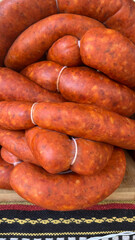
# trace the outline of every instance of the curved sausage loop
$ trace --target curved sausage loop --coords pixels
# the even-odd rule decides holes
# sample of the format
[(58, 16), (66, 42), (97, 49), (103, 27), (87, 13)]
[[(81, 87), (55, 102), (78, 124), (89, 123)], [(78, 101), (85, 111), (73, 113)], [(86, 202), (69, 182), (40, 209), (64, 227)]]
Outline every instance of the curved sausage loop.
[(78, 174), (71, 173), (63, 174), (54, 174), (56, 175), (49, 174), (41, 168), (28, 163), (21, 163), (15, 167), (11, 174), (10, 183), (13, 189), (21, 196), (25, 199), (43, 208), (51, 210), (60, 211), (64, 211), (77, 210), (87, 208), (98, 203), (103, 200), (107, 197), (118, 188), (122, 181), (125, 173), (126, 163), (125, 155), (123, 150), (116, 147), (113, 152), (112, 156), (107, 165), (100, 173), (90, 176), (82, 176)]

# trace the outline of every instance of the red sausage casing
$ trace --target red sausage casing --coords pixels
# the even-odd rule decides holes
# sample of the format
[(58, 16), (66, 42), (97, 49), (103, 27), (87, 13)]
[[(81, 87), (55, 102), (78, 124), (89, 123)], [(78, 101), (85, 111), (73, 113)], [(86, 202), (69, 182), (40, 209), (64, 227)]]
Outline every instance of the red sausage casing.
[(67, 135), (56, 132), (43, 129), (37, 127), (32, 129), (31, 129), (26, 132), (26, 138), (29, 146), (33, 154), (38, 161), (45, 170), (53, 174), (68, 170), (72, 161), (74, 154), (74, 143), (72, 146), (72, 142)]
[(57, 90), (56, 85), (57, 80), (59, 75), (59, 73), (63, 67), (60, 65), (56, 63), (49, 61), (44, 61), (40, 62), (34, 63), (28, 66), (24, 69), (21, 72), (21, 74), (25, 76), (31, 80), (38, 84), (44, 88), (50, 91), (54, 91), (55, 92)]
[(112, 154), (113, 146), (103, 143), (96, 142), (84, 139), (79, 138), (75, 139), (77, 146), (76, 150), (75, 142), (66, 135), (57, 132), (39, 128), (40, 127), (36, 127), (27, 131), (26, 132), (26, 138), (29, 146), (35, 157), (39, 162), (44, 169), (50, 173), (55, 174), (64, 171), (68, 170), (70, 168), (75, 172), (82, 175), (91, 175), (101, 171), (105, 167), (109, 160)]
[(9, 131), (11, 130), (0, 129), (0, 145), (1, 145), (7, 150), (17, 157), (17, 158), (22, 160), (26, 162), (30, 162), (39, 165), (39, 163), (37, 161), (34, 157), (27, 144), (24, 131)]
[(135, 121), (126, 117), (124, 117), (116, 113), (108, 111), (102, 108), (100, 108), (94, 105), (79, 104), (68, 102), (63, 103), (39, 103), (34, 107), (33, 112), (33, 117), (36, 124), (41, 127), (60, 132), (65, 133), (72, 136), (84, 138), (96, 141), (105, 142), (117, 146), (124, 148), (129, 149), (135, 150)]
[(98, 28), (95, 28), (91, 29), (85, 34), (81, 40), (80, 48), (80, 52), (83, 63), (91, 67), (99, 70), (107, 75), (111, 78), (130, 87), (135, 87), (135, 45), (127, 38), (118, 32), (114, 30), (103, 28), (105, 29)]
[(65, 68), (61, 73), (61, 69), (60, 65), (56, 66), (54, 62), (47, 62), (36, 63), (29, 66), (25, 68), (21, 73), (26, 76), (31, 80), (36, 82), (42, 86), (47, 88), (52, 91), (59, 90), (62, 96), (69, 101), (88, 104), (92, 103), (96, 105), (104, 108), (118, 113), (125, 116), (131, 116), (135, 111), (135, 91), (134, 91), (123, 85), (113, 81), (103, 74), (98, 72), (93, 69), (85, 67), (79, 67)]
[(17, 70), (20, 70), (32, 63), (33, 63), (39, 60), (52, 45), (55, 41), (62, 37), (66, 35), (71, 35), (75, 36), (80, 39), (84, 34), (88, 30), (91, 28), (96, 27), (104, 28), (104, 25), (97, 21), (88, 17), (71, 14), (57, 14), (52, 16), (51, 16), (44, 19), (34, 24), (22, 33), (16, 40), (11, 47), (5, 59), (5, 65), (10, 68)]
[(117, 189), (121, 183), (125, 173), (126, 163), (124, 151), (120, 149), (115, 149), (110, 160), (107, 165), (99, 174), (91, 176), (79, 176), (81, 175), (71, 173), (62, 175), (55, 175), (47, 174), (43, 169), (28, 163), (22, 163), (16, 166), (13, 171), (11, 175), (10, 181), (11, 185), (16, 192), (25, 199), (35, 204), (47, 209), (58, 211), (65, 211), (81, 209), (87, 208), (91, 206), (96, 204), (104, 199)]
[(33, 104), (29, 102), (5, 101), (1, 101), (0, 104), (0, 127), (3, 128), (11, 130), (21, 130), (28, 129), (34, 126), (34, 125), (31, 120), (31, 108)]
[[(121, 7), (117, 13), (116, 13), (105, 21), (104, 23), (107, 27), (115, 29), (118, 31), (119, 31), (128, 38), (135, 44), (135, 2), (132, 0), (122, 0), (121, 3), (122, 3)], [(116, 2), (117, 1), (114, 1), (114, 5)]]
[(10, 184), (10, 176), (12, 171), (14, 167), (14, 166), (2, 160), (1, 156), (0, 158), (0, 189), (4, 189), (11, 190), (12, 188)]
[(67, 13), (71, 13), (88, 16), (98, 20), (101, 22), (103, 22), (116, 13), (120, 8), (122, 4), (121, 5), (121, 0), (115, 0), (115, 3), (114, 0), (103, 0), (105, 1), (97, 0), (90, 0), (92, 1), (86, 0), (78, 0), (74, 1), (68, 0), (67, 1), (63, 0), (58, 0), (58, 4), (60, 12)]
[(54, 43), (49, 50), (47, 56), (47, 60), (56, 62), (57, 63), (61, 65), (70, 67), (74, 66), (78, 66), (82, 64), (81, 56), (80, 55), (80, 51), (79, 42), (77, 38), (73, 36), (68, 35), (61, 38)]
[(2, 66), (4, 61), (4, 58), (9, 48), (14, 41), (20, 34), (23, 31), (27, 28), (32, 24), (40, 20), (41, 19), (53, 14), (57, 13), (56, 1), (52, 0), (33, 0), (31, 5), (31, 0), (3, 0), (1, 1), (0, 2), (0, 66)]
[(16, 165), (17, 164), (21, 162), (21, 160), (6, 149), (7, 148), (2, 147), (1, 150), (1, 156), (4, 161), (10, 164)]
[(52, 93), (49, 92), (39, 86), (31, 81), (30, 81), (25, 77), (18, 73), (10, 69), (6, 68), (0, 68), (0, 100), (13, 100), (22, 101), (37, 102), (41, 101), (48, 102), (59, 102), (64, 101), (64, 100), (60, 94)]
[(62, 0), (58, 0), (58, 4), (60, 11), (60, 12), (71, 13), (87, 16), (98, 20), (104, 23), (107, 27), (118, 30), (119, 31), (128, 38), (135, 43), (135, 3), (131, 0), (103, 0), (105, 1), (97, 0), (78, 0), (74, 1), (68, 0), (64, 1)]
[(132, 90), (121, 84), (119, 84), (113, 81), (103, 74), (98, 72), (93, 69), (84, 67), (71, 67), (73, 68), (68, 68), (63, 71), (60, 78), (59, 85), (59, 90), (63, 97), (68, 100), (71, 101), (81, 103), (91, 104), (92, 103), (100, 107), (102, 107), (111, 111), (113, 111), (125, 116), (131, 116), (134, 112), (135, 114), (135, 92)]

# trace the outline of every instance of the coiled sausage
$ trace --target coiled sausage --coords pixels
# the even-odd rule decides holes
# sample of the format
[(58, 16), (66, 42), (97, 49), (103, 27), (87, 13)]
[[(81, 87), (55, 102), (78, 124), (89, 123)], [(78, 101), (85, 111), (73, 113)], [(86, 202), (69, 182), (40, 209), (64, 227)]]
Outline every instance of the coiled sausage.
[(79, 137), (88, 139), (96, 141), (104, 142), (127, 149), (131, 149), (135, 150), (135, 121), (126, 117), (124, 117), (116, 113), (108, 111), (102, 108), (92, 105), (78, 104), (69, 102), (63, 103), (39, 103), (34, 106), (33, 111), (33, 118), (35, 123), (40, 127), (68, 134), (75, 137)]
[(14, 41), (19, 35), (19, 34), (27, 28), (32, 24), (40, 20), (41, 19), (53, 14), (57, 13), (56, 1), (54, 0), (33, 0), (31, 5), (31, 0), (3, 0), (1, 1), (0, 2), (0, 66), (2, 66), (4, 61), (4, 58), (9, 48)]
[(47, 174), (43, 169), (28, 163), (21, 163), (15, 167), (11, 174), (10, 183), (13, 189), (21, 196), (28, 201), (29, 201), (46, 209), (58, 211), (65, 211), (82, 209), (87, 208), (101, 201), (111, 194), (112, 192), (116, 190), (121, 183), (125, 173), (126, 162), (125, 157), (123, 150), (119, 149), (115, 149), (110, 160), (107, 165), (99, 174), (91, 176), (79, 176), (81, 175), (71, 173), (62, 175), (55, 175)]
[(59, 102), (64, 101), (64, 100), (60, 94), (52, 93), (49, 92), (39, 86), (31, 81), (30, 81), (25, 77), (18, 73), (10, 69), (6, 68), (0, 68), (0, 100), (13, 100), (22, 101), (37, 102), (41, 101), (48, 102), (50, 101), (55, 102)]
[(10, 68), (17, 70), (20, 70), (32, 63), (33, 63), (40, 59), (56, 40), (66, 35), (72, 35), (78, 37), (80, 40), (86, 31), (92, 27), (97, 27), (104, 28), (104, 25), (97, 21), (84, 16), (75, 15), (71, 14), (57, 14), (52, 16), (51, 16), (44, 19), (34, 24), (26, 30), (18, 37), (9, 50), (7, 55), (5, 59), (5, 65)]
[(116, 83), (103, 74), (98, 72), (93, 69), (85, 67), (75, 67), (63, 69), (63, 72), (61, 66), (49, 61), (44, 61), (30, 65), (23, 70), (22, 74), (27, 77), (31, 80), (52, 91), (56, 91), (57, 88), (63, 97), (69, 101), (88, 104), (92, 103), (96, 105), (104, 108), (118, 113), (125, 116), (131, 116), (135, 111), (135, 92), (132, 90), (121, 84)]
[(104, 73), (111, 78), (131, 88), (135, 86), (135, 45), (128, 39), (118, 32), (114, 30), (103, 28), (105, 29), (98, 28), (94, 28), (87, 31), (87, 32), (83, 37), (81, 40), (80, 48), (80, 52), (82, 60), (84, 64), (96, 69), (97, 69)]
[(107, 27), (118, 30), (119, 31), (128, 38), (135, 43), (135, 3), (131, 0), (103, 0), (105, 1), (97, 0), (90, 0), (92, 1), (86, 0), (78, 0), (74, 1), (70, 0), (62, 1), (64, 0), (58, 0), (58, 4), (60, 12), (71, 13), (88, 16), (98, 20), (104, 23)]
[(63, 134), (57, 132), (39, 128), (40, 127), (36, 127), (27, 131), (26, 132), (26, 138), (30, 148), (36, 158), (44, 169), (50, 173), (55, 174), (70, 169), (75, 172), (82, 175), (91, 175), (95, 174), (103, 169), (107, 164), (112, 154), (113, 148), (111, 145), (92, 141), (79, 138), (75, 139), (70, 139), (67, 135)]

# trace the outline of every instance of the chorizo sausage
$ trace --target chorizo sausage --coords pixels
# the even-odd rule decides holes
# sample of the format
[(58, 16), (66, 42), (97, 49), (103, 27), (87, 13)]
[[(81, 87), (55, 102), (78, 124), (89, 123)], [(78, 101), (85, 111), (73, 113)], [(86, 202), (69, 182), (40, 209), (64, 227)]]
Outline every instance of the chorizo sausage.
[(1, 101), (0, 104), (0, 127), (3, 128), (11, 130), (21, 130), (28, 129), (34, 126), (34, 125), (31, 121), (31, 108), (33, 104), (29, 102), (5, 101)]
[(118, 32), (114, 30), (103, 28), (105, 29), (98, 28), (95, 28), (91, 29), (85, 34), (81, 40), (80, 48), (80, 52), (83, 63), (91, 67), (99, 70), (107, 75), (111, 78), (129, 87), (135, 87), (135, 45), (128, 39)]
[(39, 128), (40, 127), (36, 127), (27, 131), (26, 132), (26, 138), (30, 148), (36, 158), (44, 169), (50, 173), (55, 174), (70, 169), (75, 172), (82, 175), (91, 175), (95, 174), (103, 169), (107, 164), (112, 154), (113, 150), (113, 146), (106, 144), (92, 141), (79, 138), (75, 139), (70, 139), (67, 135), (63, 134), (57, 132)]
[(126, 117), (124, 117), (118, 114), (93, 105), (80, 104), (68, 102), (62, 103), (39, 103), (34, 106), (33, 111), (33, 119), (36, 124), (41, 127), (48, 129), (53, 130), (67, 134), (71, 136), (84, 138), (92, 140), (97, 141), (108, 143), (122, 148), (135, 150), (135, 121)]
[(7, 150), (17, 157), (17, 158), (22, 160), (26, 162), (30, 162), (37, 165), (40, 165), (34, 157), (28, 146), (25, 136), (25, 132), (23, 131), (13, 131), (2, 129), (0, 129), (0, 145), (1, 145)]
[(46, 209), (58, 211), (64, 211), (84, 209), (96, 204), (104, 199), (117, 189), (121, 183), (125, 173), (126, 162), (125, 158), (124, 151), (116, 148), (113, 152), (112, 156), (107, 165), (99, 174), (91, 176), (79, 176), (81, 175), (71, 173), (62, 175), (55, 175), (47, 174), (43, 169), (33, 165), (29, 163), (21, 163), (15, 167), (11, 174), (10, 183), (13, 189), (21, 196), (28, 201), (29, 201)]
[(71, 35), (75, 36), (80, 39), (84, 34), (86, 31), (92, 27), (97, 27), (104, 28), (104, 25), (97, 21), (84, 16), (75, 15), (71, 14), (57, 14), (52, 16), (51, 16), (44, 19), (36, 23), (27, 29), (18, 37), (9, 50), (5, 59), (5, 65), (10, 68), (17, 70), (22, 70), (22, 69), (30, 64), (35, 62), (40, 59), (56, 40), (66, 35)]
[(107, 27), (118, 30), (119, 31), (135, 43), (135, 3), (131, 0), (103, 0), (105, 1), (97, 0), (90, 0), (92, 1), (86, 0), (79, 0), (73, 1), (69, 0), (65, 1), (61, 0), (58, 0), (58, 4), (60, 12), (71, 13), (88, 16), (98, 20), (104, 23)]
[(56, 84), (59, 73), (61, 71), (62, 67), (62, 66), (56, 63), (49, 61), (44, 61), (40, 62), (34, 63), (28, 66), (21, 71), (21, 74), (25, 76), (30, 79), (30, 80), (35, 82), (44, 88), (50, 91), (57, 91)]
[(134, 0), (122, 0), (122, 5), (118, 12), (112, 16), (105, 21), (104, 23), (107, 27), (112, 28), (120, 32), (128, 38), (135, 44), (135, 2), (132, 1)]
[(4, 58), (9, 48), (14, 41), (20, 33), (30, 26), (32, 24), (50, 15), (57, 13), (56, 3), (55, 0), (33, 0), (31, 5), (31, 0), (4, 0), (0, 1), (0, 66), (2, 66), (4, 61)]
[(33, 154), (38, 161), (45, 170), (53, 174), (68, 170), (73, 159), (74, 151), (74, 145), (73, 147), (72, 142), (69, 138), (69, 137), (64, 134), (63, 134), (56, 132), (43, 129), (37, 127), (26, 131), (26, 139), (29, 146)]
[(36, 102), (43, 101), (48, 102), (50, 101), (55, 102), (59, 102), (64, 101), (64, 100), (60, 94), (52, 93), (42, 88), (36, 84), (31, 81), (30, 81), (25, 77), (18, 73), (10, 69), (6, 68), (0, 68), (0, 100), (12, 100), (23, 101)]
[(108, 18), (115, 14), (120, 9), (122, 4), (121, 0), (103, 0), (105, 1), (97, 0), (90, 0), (92, 1), (86, 0), (79, 0), (73, 1), (69, 0), (63, 1), (65, 0), (58, 0), (58, 5), (60, 12), (65, 13), (71, 13), (75, 14), (84, 15), (96, 19), (101, 22), (105, 22)]
[(125, 116), (131, 116), (134, 112), (135, 114), (135, 92), (125, 86), (121, 84), (119, 84), (113, 81), (103, 74), (98, 72), (93, 69), (85, 67), (74, 67), (70, 68), (66, 68), (62, 73), (59, 82), (58, 88), (60, 92), (64, 98), (70, 101), (89, 104), (92, 103), (100, 107), (102, 107), (109, 110), (109, 111), (113, 111)]
[(0, 158), (0, 189), (4, 189), (11, 190), (12, 188), (10, 184), (10, 176), (12, 171), (14, 167), (14, 166), (2, 160), (1, 156)]
[(4, 161), (11, 164), (15, 165), (21, 162), (20, 159), (7, 150), (6, 148), (2, 147), (1, 150), (1, 156)]
[(125, 116), (131, 116), (135, 111), (135, 92), (132, 90), (121, 84), (116, 83), (103, 74), (98, 72), (93, 69), (85, 67), (75, 67), (63, 69), (59, 66), (55, 65), (55, 63), (46, 61), (46, 62), (37, 63), (30, 65), (23, 70), (22, 74), (41, 85), (43, 87), (45, 87), (52, 91), (56, 91), (57, 88), (63, 97), (69, 101), (88, 104), (92, 103), (98, 106), (100, 106), (111, 111), (113, 111)]
[(61, 65), (70, 67), (82, 65), (82, 62), (80, 54), (80, 49), (79, 42), (77, 38), (73, 36), (68, 35), (61, 38), (54, 43), (49, 50), (47, 56), (47, 60), (56, 62), (57, 63)]

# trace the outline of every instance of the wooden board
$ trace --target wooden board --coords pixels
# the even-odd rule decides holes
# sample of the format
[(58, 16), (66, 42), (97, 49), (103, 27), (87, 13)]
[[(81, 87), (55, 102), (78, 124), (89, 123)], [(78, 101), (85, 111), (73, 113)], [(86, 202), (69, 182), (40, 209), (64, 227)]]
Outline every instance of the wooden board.
[[(127, 161), (127, 165), (126, 174), (122, 183), (118, 189), (111, 195), (105, 200), (108, 201), (135, 201), (135, 163), (130, 156), (126, 153)], [(0, 190), (0, 202), (23, 202), (26, 201), (19, 196), (14, 191)]]

